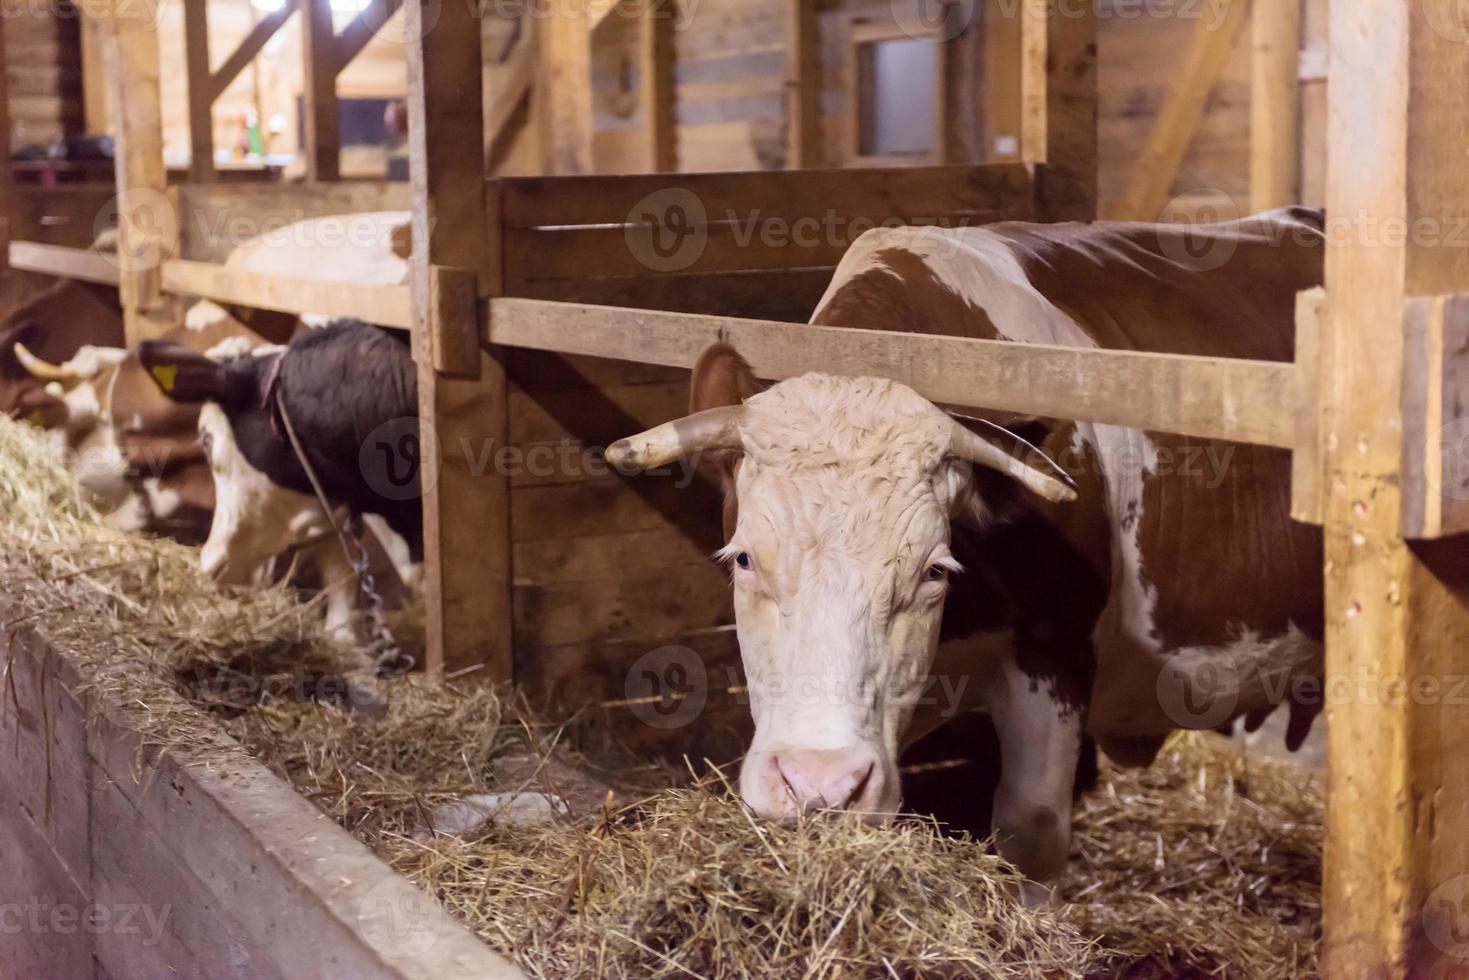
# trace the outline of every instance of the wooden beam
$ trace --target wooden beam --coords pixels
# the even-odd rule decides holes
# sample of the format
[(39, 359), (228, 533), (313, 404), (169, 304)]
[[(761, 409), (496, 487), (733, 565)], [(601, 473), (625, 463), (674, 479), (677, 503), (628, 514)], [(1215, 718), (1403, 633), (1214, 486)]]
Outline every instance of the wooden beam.
[(1466, 717), (1461, 688), (1469, 670), (1469, 549), (1464, 538), (1418, 542), (1405, 541), (1405, 398), (1446, 382), (1409, 356), (1414, 308), (1469, 289), (1469, 252), (1455, 236), (1469, 223), (1469, 172), (1463, 154), (1469, 135), (1462, 94), (1469, 75), (1469, 46), (1448, 0), (1335, 0), (1331, 5), (1327, 212), (1338, 225), (1328, 237), (1322, 355), (1321, 450), (1325, 462), (1327, 691), (1328, 751), (1324, 889), (1325, 931), (1323, 976), (1391, 978), (1447, 975), (1463, 968), (1465, 910), (1469, 905), (1469, 754), (1464, 751)]
[(60, 277), (116, 286), (120, 282), (116, 256), (87, 249), (59, 246), (26, 241), (9, 241), (8, 260), (10, 268)]
[(307, 167), (307, 179), (312, 182), (334, 181), (340, 178), (340, 120), (336, 89), (337, 59), (330, 0), (300, 0), (302, 7), (302, 43), (303, 73), (302, 102), (304, 142), (302, 148)]
[(793, 169), (819, 167), (822, 163), (821, 147), (819, 33), (815, 0), (786, 0), (786, 80), (788, 139), (787, 167)]
[[(420, 423), (426, 444), (437, 444), (439, 453), (423, 453), (424, 559), (426, 602), (426, 666), (432, 674), (475, 667), (483, 678), (508, 681), (513, 674), (512, 635), (513, 619), (508, 475), (497, 471), (492, 461), (508, 437), (508, 391), (504, 365), (496, 351), (478, 353), (475, 377), (450, 377), (434, 367), (457, 367), (440, 340), (456, 335), (455, 326), (435, 322), (455, 307), (442, 287), (466, 276), (477, 282), (478, 296), (499, 293), (502, 264), (499, 253), (499, 184), (485, 181), (483, 156), (472, 148), (483, 147), (481, 27), (478, 4), (444, 3), (434, 30), (421, 29), (425, 4), (408, 4), (408, 103), (414, 249), (410, 268), (414, 355), (417, 366)], [(445, 266), (459, 271), (446, 277), (434, 267)]]
[(1097, 28), (1095, 4), (1085, 3), (1066, 9), (1048, 3), (1021, 3), (1015, 16), (1020, 17), (1021, 67), (1021, 160), (1046, 164), (1039, 190), (1044, 220), (1093, 220), (1097, 215), (1098, 111)]
[(1258, 213), (1298, 202), (1300, 142), (1300, 50), (1302, 31), (1302, 0), (1262, 0), (1252, 6), (1250, 133), (1250, 211)]
[(404, 0), (372, 0), (354, 18), (335, 39), (335, 71), (338, 75), (355, 59), (399, 9)]
[(384, 326), (408, 329), (412, 322), (408, 288), (404, 286), (375, 285), (263, 275), (232, 270), (218, 264), (174, 259), (165, 263), (162, 272), (163, 289), (172, 294), (212, 299), (218, 302), (298, 314), (311, 313), (334, 317), (359, 319)]
[(1294, 444), (1296, 376), (1293, 364), (1133, 352), (1106, 351), (709, 316), (591, 306), (536, 300), (503, 298), (491, 300), (489, 343), (690, 368), (707, 346), (722, 340), (735, 346), (762, 378), (779, 379), (814, 371), (851, 375), (877, 375), (905, 382), (935, 402), (1081, 420), (1286, 448)]
[(1200, 19), (1188, 48), (1181, 55), (1182, 75), (1170, 86), (1153, 128), (1131, 168), (1133, 176), (1113, 218), (1125, 220), (1157, 220), (1169, 200), (1174, 181), (1207, 108), (1208, 98), (1224, 71), (1249, 8), (1249, 0), (1227, 0), (1223, 20)]
[(639, 52), (640, 96), (647, 171), (652, 173), (673, 171), (677, 168), (676, 153), (677, 131), (674, 109), (675, 103), (674, 67), (676, 56), (674, 31), (677, 8), (673, 0), (645, 0), (640, 22)]
[(208, 0), (184, 0), (184, 35), (190, 144), (191, 149), (190, 180), (209, 183), (214, 177), (214, 146), (211, 109), (213, 100), (210, 93), (210, 70), (208, 24)]
[(108, 81), (118, 113), (115, 130), (115, 177), (117, 190), (119, 291), (128, 345), (162, 334), (176, 325), (161, 290), (161, 266), (175, 251), (178, 238), (177, 212), (166, 195), (157, 20), (126, 0), (114, 0), (104, 17)]
[(552, 174), (586, 174), (594, 171), (592, 91), (591, 86), (591, 39), (587, 0), (565, 0), (547, 7), (545, 16), (537, 18), (537, 36), (539, 47), (539, 74), (536, 89), (537, 110), (544, 121), (542, 131), (545, 172)]
[(256, 23), (237, 47), (211, 76), (207, 92), (212, 105), (234, 80), (260, 53), (266, 44), (297, 9), (298, 0), (285, 0), (280, 8), (269, 13)]

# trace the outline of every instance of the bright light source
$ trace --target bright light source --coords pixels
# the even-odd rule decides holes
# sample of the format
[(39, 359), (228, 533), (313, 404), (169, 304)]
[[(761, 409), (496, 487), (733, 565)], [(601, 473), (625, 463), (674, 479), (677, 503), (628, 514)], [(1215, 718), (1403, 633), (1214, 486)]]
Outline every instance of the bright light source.
[(329, 0), (330, 7), (334, 12), (341, 13), (358, 13), (368, 6), (369, 0)]
[(256, 9), (268, 13), (277, 11), (281, 9), (285, 6), (286, 0), (250, 0), (252, 6)]

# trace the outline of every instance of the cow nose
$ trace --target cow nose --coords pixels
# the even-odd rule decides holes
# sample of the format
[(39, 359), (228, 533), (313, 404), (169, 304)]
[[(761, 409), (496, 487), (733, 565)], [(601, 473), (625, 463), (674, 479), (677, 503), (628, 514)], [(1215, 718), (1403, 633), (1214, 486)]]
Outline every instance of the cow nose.
[(817, 809), (858, 809), (862, 801), (879, 796), (881, 775), (874, 755), (863, 748), (832, 750), (794, 749), (775, 753), (772, 758), (773, 768), (781, 783), (781, 791), (799, 812)]

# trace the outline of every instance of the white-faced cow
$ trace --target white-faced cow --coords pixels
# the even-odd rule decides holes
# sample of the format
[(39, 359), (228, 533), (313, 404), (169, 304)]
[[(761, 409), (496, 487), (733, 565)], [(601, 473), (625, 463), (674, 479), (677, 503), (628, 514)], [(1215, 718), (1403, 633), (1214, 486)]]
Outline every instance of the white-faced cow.
[[(144, 341), (138, 355), (157, 387), (173, 401), (199, 406), (198, 432), (213, 473), (216, 501), (213, 521), (202, 557), (203, 566), (223, 582), (248, 582), (270, 557), (322, 531), (325, 519), (309, 477), (291, 442), (288, 421), (328, 501), (357, 515), (377, 514), (407, 542), (410, 562), (421, 562), (422, 520), (418, 491), (416, 375), (406, 341), (383, 329), (353, 321), (340, 321), (297, 335), (288, 346), (260, 349), (238, 357), (215, 358), (166, 342)], [(381, 445), (367, 446), (372, 435)], [(382, 459), (378, 447), (393, 457)]]
[[(898, 752), (934, 720), (918, 701), (934, 663), (968, 663), (999, 734), (1002, 770), (993, 810), (1001, 851), (1037, 882), (1061, 870), (1068, 854), (1072, 777), (1084, 732), (1123, 764), (1146, 764), (1175, 728), (1210, 728), (1290, 702), (1292, 742), (1303, 738), (1319, 705), (1303, 681), (1322, 671), (1322, 552), (1320, 532), (1289, 520), (1289, 456), (1283, 452), (1070, 421), (1012, 422), (1013, 432), (954, 418), (902, 384), (880, 379), (806, 375), (760, 391), (746, 364), (728, 347), (716, 347), (694, 368), (692, 415), (608, 447), (614, 464), (649, 467), (702, 451), (718, 466), (726, 489), (726, 549), (756, 731), (741, 773), (741, 795), (760, 814), (784, 818), (806, 808), (849, 808), (883, 818), (899, 806)], [(1207, 226), (1002, 224), (957, 230), (881, 229), (864, 234), (845, 255), (812, 323), (1070, 346), (1290, 361), (1296, 295), (1322, 279), (1322, 215), (1298, 209)]]

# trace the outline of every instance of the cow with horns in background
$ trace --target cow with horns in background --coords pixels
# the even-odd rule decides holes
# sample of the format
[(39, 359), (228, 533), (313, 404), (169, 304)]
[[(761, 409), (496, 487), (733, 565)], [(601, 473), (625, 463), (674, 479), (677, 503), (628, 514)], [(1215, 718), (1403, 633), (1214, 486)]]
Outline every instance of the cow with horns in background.
[[(883, 820), (900, 806), (899, 751), (942, 719), (925, 694), (933, 675), (963, 673), (979, 681), (970, 707), (989, 711), (999, 739), (1001, 771), (992, 813), (1000, 851), (1030, 877), (1029, 897), (1040, 900), (1068, 857), (1073, 780), (1081, 745), (1088, 734), (1118, 764), (1146, 765), (1176, 728), (1219, 728), (1242, 716), (1255, 725), (1276, 705), (1289, 704), (1291, 748), (1304, 738), (1319, 707), (1323, 623), (1320, 531), (1289, 520), (1289, 453), (1068, 420), (958, 419), (896, 381), (809, 374), (761, 389), (744, 359), (722, 344), (705, 352), (693, 372), (691, 416), (620, 441), (606, 451), (619, 468), (649, 468), (699, 454), (724, 485), (728, 561), (755, 732), (741, 771), (740, 793), (757, 813), (781, 819), (815, 808), (850, 809)], [(1323, 215), (1294, 209), (1213, 225), (1003, 223), (975, 229), (874, 229), (853, 243), (811, 320), (816, 324), (1068, 346), (1284, 361), (1293, 358), (1295, 296), (1323, 279)]]

